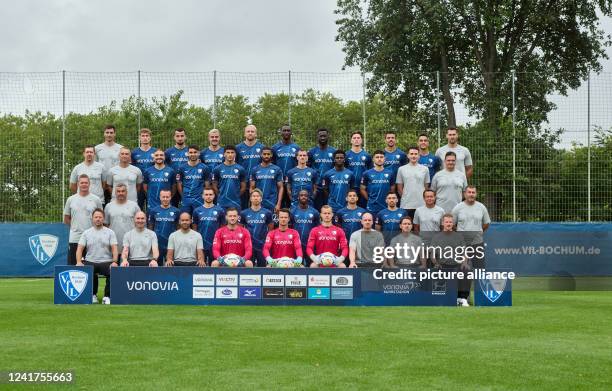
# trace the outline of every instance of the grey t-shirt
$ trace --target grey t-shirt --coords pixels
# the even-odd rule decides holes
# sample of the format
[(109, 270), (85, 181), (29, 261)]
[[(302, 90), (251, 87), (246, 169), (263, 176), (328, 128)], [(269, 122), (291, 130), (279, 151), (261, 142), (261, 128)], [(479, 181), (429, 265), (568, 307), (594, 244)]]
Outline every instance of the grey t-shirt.
[(201, 234), (193, 230), (189, 230), (189, 232), (185, 234), (179, 229), (171, 234), (168, 240), (168, 250), (173, 249), (174, 253), (173, 260), (181, 262), (193, 262), (197, 261), (196, 252), (197, 249), (203, 249), (203, 240)]
[(437, 204), (444, 209), (445, 213), (450, 213), (457, 204), (461, 202), (463, 192), (468, 185), (466, 175), (456, 169), (452, 171), (442, 170), (435, 174), (431, 184), (431, 189), (436, 191)]
[(102, 201), (104, 198), (104, 192), (102, 186), (102, 182), (105, 177), (105, 168), (103, 164), (99, 162), (92, 162), (92, 164), (88, 165), (83, 162), (75, 166), (71, 172), (70, 177), (70, 184), (78, 184), (78, 177), (83, 174), (89, 175), (90, 183), (90, 192), (99, 197)]
[(373, 255), (375, 247), (384, 247), (385, 245), (382, 233), (373, 229), (369, 231), (364, 231), (363, 229), (359, 229), (351, 234), (348, 247), (356, 249), (356, 263), (373, 263)]
[[(401, 233), (391, 239), (389, 247), (394, 247), (398, 244), (402, 250), (398, 253), (396, 253), (395, 260), (396, 264), (401, 265), (420, 265), (421, 263), (423, 249), (423, 240), (417, 235), (410, 233), (409, 235)], [(408, 246), (407, 254), (404, 254), (404, 244)]]
[(71, 217), (69, 239), (69, 243), (78, 243), (81, 236), (84, 231), (92, 226), (92, 213), (97, 208), (102, 208), (102, 202), (97, 196), (90, 193), (83, 197), (78, 193), (69, 197), (66, 201), (63, 214)]
[(102, 143), (95, 146), (95, 150), (97, 161), (103, 164), (106, 172), (114, 166), (118, 165), (119, 161), (119, 154), (121, 147), (123, 146), (115, 142), (111, 147), (104, 143)]
[(433, 208), (429, 208), (426, 206), (422, 206), (416, 209), (413, 222), (419, 225), (420, 231), (419, 233), (425, 243), (430, 243), (431, 239), (435, 232), (440, 231), (441, 222), (442, 218), (445, 213), (444, 209), (435, 204)]
[(458, 146), (452, 148), (447, 144), (437, 149), (435, 155), (441, 159), (444, 167), (445, 156), (447, 152), (453, 151), (456, 155), (456, 164), (455, 168), (465, 174), (465, 166), (472, 166), (473, 164), (471, 154), (468, 148), (461, 145), (456, 145)]
[(113, 245), (117, 245), (117, 239), (115, 233), (107, 227), (103, 227), (99, 229), (92, 227), (83, 232), (78, 244), (84, 246), (87, 251), (85, 259), (90, 262), (97, 263), (106, 262), (110, 262), (113, 260), (111, 246)]
[(456, 205), (452, 212), (457, 229), (458, 232), (464, 232), (464, 237), (468, 245), (469, 244), (479, 244), (484, 242), (482, 225), (486, 224), (490, 224), (491, 220), (487, 208), (482, 203), (475, 201), (473, 205), (469, 205), (465, 202), (462, 202)]
[(127, 232), (123, 237), (123, 247), (128, 247), (129, 251), (128, 256), (128, 262), (132, 260), (151, 260), (153, 257), (152, 248), (158, 246), (156, 233), (146, 228), (141, 231), (133, 229)]
[(423, 205), (424, 205), (423, 194), (426, 185), (430, 183), (429, 171), (427, 167), (419, 164), (415, 165), (409, 163), (400, 167), (397, 172), (396, 183), (403, 184), (403, 192), (401, 195), (400, 208), (407, 209), (415, 209)]
[(118, 239), (118, 248), (122, 250), (122, 241), (124, 234), (134, 228), (134, 215), (141, 210), (136, 202), (128, 200), (124, 203), (120, 204), (115, 200), (105, 206), (105, 224), (114, 231)]
[(448, 265), (450, 266), (457, 265), (464, 260), (455, 257), (458, 253), (457, 249), (465, 246), (465, 241), (462, 233), (453, 231), (451, 232), (439, 232), (434, 235), (431, 241), (430, 257), (443, 265)]
[(143, 176), (141, 170), (133, 165), (129, 165), (125, 168), (118, 165), (111, 168), (108, 172), (106, 179), (106, 181), (109, 186), (113, 186), (112, 193), (112, 199), (115, 200), (115, 189), (118, 184), (122, 183), (127, 185), (128, 199), (137, 203), (137, 194), (136, 185), (143, 183)]

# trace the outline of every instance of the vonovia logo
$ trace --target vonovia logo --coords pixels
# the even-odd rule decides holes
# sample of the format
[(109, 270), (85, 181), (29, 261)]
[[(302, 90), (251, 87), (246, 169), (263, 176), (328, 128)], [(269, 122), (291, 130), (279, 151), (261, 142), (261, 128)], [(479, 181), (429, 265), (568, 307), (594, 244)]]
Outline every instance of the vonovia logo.
[(489, 301), (493, 303), (499, 299), (503, 294), (506, 284), (507, 279), (480, 279), (479, 284), (485, 296)]
[(40, 264), (44, 266), (52, 259), (56, 252), (58, 246), (59, 240), (57, 236), (46, 234), (40, 234), (29, 237), (29, 246), (32, 253), (35, 258)]
[(83, 292), (87, 284), (88, 278), (88, 273), (78, 270), (68, 270), (58, 274), (60, 285), (63, 291), (66, 295), (71, 301), (75, 301)]

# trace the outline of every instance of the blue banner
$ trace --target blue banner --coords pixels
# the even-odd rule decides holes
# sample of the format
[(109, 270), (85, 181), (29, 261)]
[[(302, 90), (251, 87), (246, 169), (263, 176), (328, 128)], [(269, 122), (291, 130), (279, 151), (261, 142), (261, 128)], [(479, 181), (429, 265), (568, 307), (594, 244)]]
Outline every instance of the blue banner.
[(55, 274), (54, 283), (54, 304), (92, 304), (93, 288), (93, 266), (84, 266), (80, 267), (70, 266), (56, 266), (54, 269)]

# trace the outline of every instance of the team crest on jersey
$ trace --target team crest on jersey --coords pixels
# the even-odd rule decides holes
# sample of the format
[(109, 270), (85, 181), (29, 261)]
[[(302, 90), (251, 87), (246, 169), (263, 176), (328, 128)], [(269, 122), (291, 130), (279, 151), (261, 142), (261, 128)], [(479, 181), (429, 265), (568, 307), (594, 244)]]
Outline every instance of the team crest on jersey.
[(313, 214), (309, 214), (309, 218), (313, 218), (315, 216)]
[(213, 211), (213, 215), (217, 215), (219, 213), (217, 211)]
[(362, 216), (362, 212), (358, 212), (358, 216)]
[(333, 156), (333, 153), (328, 153), (328, 156), (331, 157)]
[(346, 174), (343, 176), (347, 179), (350, 177), (348, 176), (350, 175)]
[(386, 178), (388, 178), (389, 174), (385, 173), (384, 176)]
[(164, 174), (165, 177), (168, 177), (169, 175), (168, 171), (167, 173), (166, 171)]
[(296, 149), (295, 148), (291, 148), (291, 149), (292, 152), (296, 152)]
[(503, 295), (506, 284), (507, 279), (480, 279), (479, 284), (485, 296), (489, 301), (493, 303), (499, 299)]
[(290, 233), (288, 236), (289, 239), (292, 239), (293, 237), (292, 233), (291, 235)]
[(242, 238), (243, 234), (241, 233), (239, 233), (238, 236), (240, 238)]
[(336, 230), (332, 231), (332, 235), (336, 235), (338, 233), (335, 231)]
[(265, 214), (260, 214), (260, 217), (263, 218), (265, 217)]
[(57, 236), (46, 234), (40, 234), (29, 237), (29, 246), (32, 253), (35, 258), (40, 264), (44, 266), (52, 259), (56, 252), (58, 245), (59, 239)]
[(259, 153), (260, 153), (261, 149), (260, 148), (256, 148), (256, 152)]
[(234, 173), (238, 173), (239, 170), (238, 169), (234, 169)]
[(58, 274), (60, 286), (68, 298), (72, 301), (76, 300), (83, 292), (87, 284), (88, 278), (88, 273), (78, 270), (68, 270)]
[(198, 171), (197, 169), (198, 173), (202, 173), (202, 169), (198, 169)]
[(170, 212), (170, 214), (169, 212), (170, 216), (174, 216), (174, 212)]
[(311, 173), (309, 172), (306, 173), (307, 176), (311, 176)]
[(366, 156), (362, 156), (361, 159), (362, 160), (366, 161), (364, 160), (366, 160)]
[(396, 159), (400, 159), (400, 155), (396, 155)]

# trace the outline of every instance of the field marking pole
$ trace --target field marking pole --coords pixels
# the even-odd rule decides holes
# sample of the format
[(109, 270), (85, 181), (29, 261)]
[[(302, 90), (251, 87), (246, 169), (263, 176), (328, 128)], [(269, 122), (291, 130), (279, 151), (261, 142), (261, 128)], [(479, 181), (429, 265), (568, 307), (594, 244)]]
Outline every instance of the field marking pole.
[(366, 144), (367, 137), (366, 136), (366, 124), (367, 120), (366, 113), (366, 80), (365, 73), (362, 72), (362, 105), (363, 127), (363, 146), (361, 146), (365, 149), (367, 145)]
[(217, 85), (217, 72), (215, 69), (213, 72), (213, 128), (215, 129), (218, 127), (216, 126), (217, 120), (217, 93), (216, 89)]
[(441, 104), (440, 97), (440, 73), (438, 70), (436, 73), (436, 91), (437, 113), (437, 141), (438, 145), (436, 146), (440, 147), (441, 139), (441, 111), (440, 102)]
[(65, 143), (66, 123), (65, 117), (66, 109), (66, 72), (64, 69), (62, 72), (62, 181), (61, 190), (62, 197), (60, 205), (64, 205), (63, 204), (66, 198), (65, 196), (66, 174), (66, 147)]
[(288, 124), (290, 128), (291, 126), (291, 99), (292, 95), (291, 76), (291, 72), (289, 69), (288, 74)]
[(513, 214), (513, 222), (516, 222), (516, 96), (515, 89), (516, 75), (514, 69), (512, 72), (512, 129), (513, 133), (512, 162), (512, 183), (512, 192)]
[[(138, 132), (140, 131), (141, 127), (141, 72), (139, 69), (137, 72), (137, 124), (138, 130), (137, 134), (139, 134)], [(138, 145), (139, 143), (139, 138), (137, 141)]]
[(587, 154), (588, 152), (587, 161), (587, 213), (587, 221), (591, 223), (591, 157), (591, 109), (590, 105), (591, 101), (591, 97), (590, 84), (591, 80), (589, 71), (588, 75), (587, 84)]

